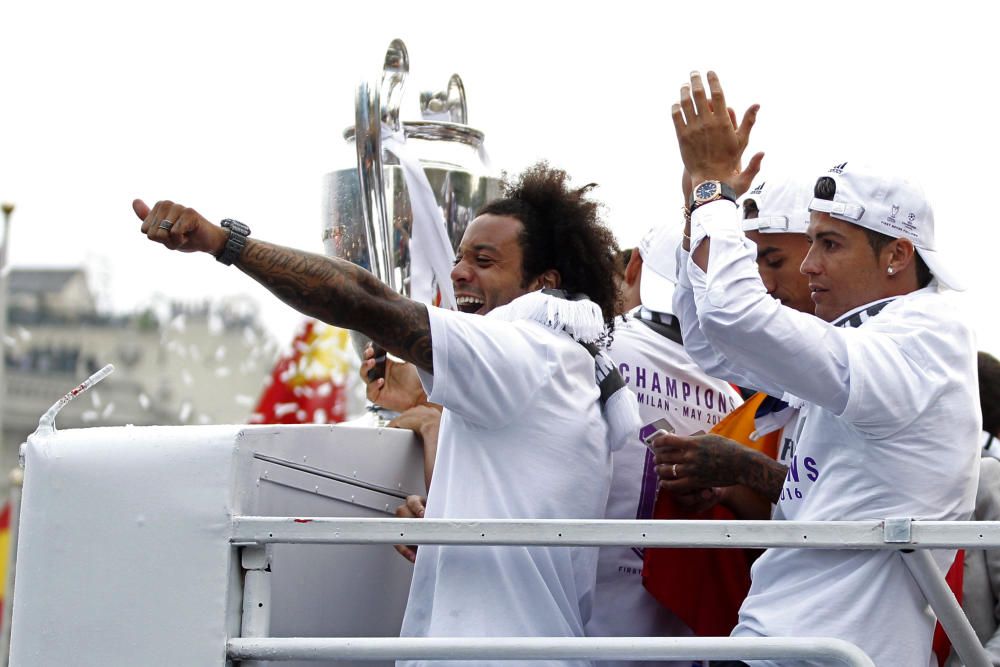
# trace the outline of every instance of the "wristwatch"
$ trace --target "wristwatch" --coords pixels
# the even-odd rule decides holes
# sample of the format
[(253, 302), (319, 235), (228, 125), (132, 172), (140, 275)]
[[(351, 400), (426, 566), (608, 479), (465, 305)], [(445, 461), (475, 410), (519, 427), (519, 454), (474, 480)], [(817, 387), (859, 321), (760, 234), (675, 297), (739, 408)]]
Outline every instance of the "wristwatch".
[(239, 257), (246, 244), (247, 237), (251, 234), (250, 228), (243, 223), (233, 219), (225, 219), (220, 222), (222, 227), (229, 230), (229, 237), (221, 253), (215, 257), (220, 262), (228, 266), (233, 264)]
[(735, 203), (737, 198), (735, 192), (727, 185), (719, 181), (703, 181), (695, 187), (693, 192), (692, 201), (689, 208), (692, 213), (699, 207), (707, 203), (721, 199), (725, 199)]

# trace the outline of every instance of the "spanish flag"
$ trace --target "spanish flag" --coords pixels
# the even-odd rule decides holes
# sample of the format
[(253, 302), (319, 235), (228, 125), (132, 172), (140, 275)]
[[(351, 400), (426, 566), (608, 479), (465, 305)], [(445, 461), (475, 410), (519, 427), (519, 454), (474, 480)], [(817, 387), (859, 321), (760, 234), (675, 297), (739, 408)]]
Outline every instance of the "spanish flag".
[(250, 423), (283, 424), (312, 423), (334, 423), (344, 421), (348, 413), (347, 395), (355, 370), (348, 331), (312, 319), (304, 323), (292, 342), (290, 351), (279, 359), (250, 419)]
[[(687, 548), (649, 548), (644, 551), (643, 583), (648, 592), (680, 618), (698, 636), (728, 636), (738, 620), (738, 611), (750, 588), (750, 560), (743, 549)], [(750, 437), (757, 429), (755, 418), (762, 403), (770, 397), (757, 392), (713, 428), (711, 432), (731, 439), (776, 459), (781, 429), (775, 430), (753, 441)], [(653, 514), (653, 519), (718, 520), (731, 520), (735, 518), (731, 511), (718, 505), (705, 512), (690, 512), (676, 506), (670, 494), (664, 493), (657, 496)]]

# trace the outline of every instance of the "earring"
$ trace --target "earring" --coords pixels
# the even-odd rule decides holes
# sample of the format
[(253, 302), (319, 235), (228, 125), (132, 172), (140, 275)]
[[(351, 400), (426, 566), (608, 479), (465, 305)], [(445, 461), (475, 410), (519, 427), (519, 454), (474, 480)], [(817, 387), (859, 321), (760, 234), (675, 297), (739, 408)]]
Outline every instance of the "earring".
[(887, 273), (890, 275), (893, 275), (894, 271), (893, 267), (891, 266), (890, 265), (887, 269)]

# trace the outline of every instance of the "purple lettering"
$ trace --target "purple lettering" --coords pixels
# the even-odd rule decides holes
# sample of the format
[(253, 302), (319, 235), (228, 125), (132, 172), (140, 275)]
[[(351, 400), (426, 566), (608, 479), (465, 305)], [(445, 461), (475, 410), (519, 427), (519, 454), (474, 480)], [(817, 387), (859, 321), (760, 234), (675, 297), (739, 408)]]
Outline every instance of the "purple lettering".
[(706, 408), (710, 410), (713, 409), (715, 396), (713, 390), (706, 388), (704, 397), (705, 403)]
[(789, 464), (788, 473), (794, 482), (799, 483), (799, 477), (797, 467), (797, 455), (793, 456)]
[(629, 366), (625, 363), (621, 363), (619, 366), (619, 371), (625, 383), (630, 383)]
[(677, 386), (676, 379), (668, 377), (666, 377), (665, 380), (666, 391), (667, 395), (673, 398), (677, 398)]
[(645, 388), (646, 382), (646, 369), (640, 366), (636, 366), (635, 371), (635, 385), (638, 387)]
[(661, 387), (659, 378), (659, 374), (655, 371), (653, 371), (652, 378), (651, 391), (657, 392), (661, 392)]
[(687, 402), (690, 396), (691, 392), (691, 388), (690, 384), (686, 382), (682, 382), (682, 400)]
[(814, 482), (818, 479), (819, 473), (816, 461), (810, 457), (806, 457), (803, 462), (804, 466), (807, 471), (807, 478)]

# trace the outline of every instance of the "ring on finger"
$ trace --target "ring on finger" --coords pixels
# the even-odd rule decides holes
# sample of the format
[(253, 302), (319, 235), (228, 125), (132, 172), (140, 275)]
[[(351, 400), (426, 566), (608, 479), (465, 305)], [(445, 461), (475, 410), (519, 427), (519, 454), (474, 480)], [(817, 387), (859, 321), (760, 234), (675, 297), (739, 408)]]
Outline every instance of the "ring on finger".
[(172, 227), (174, 223), (168, 220), (161, 220), (158, 224), (158, 228), (168, 232)]
[(677, 468), (677, 464), (675, 463), (673, 464), (672, 465), (672, 477), (676, 479), (678, 477)]

